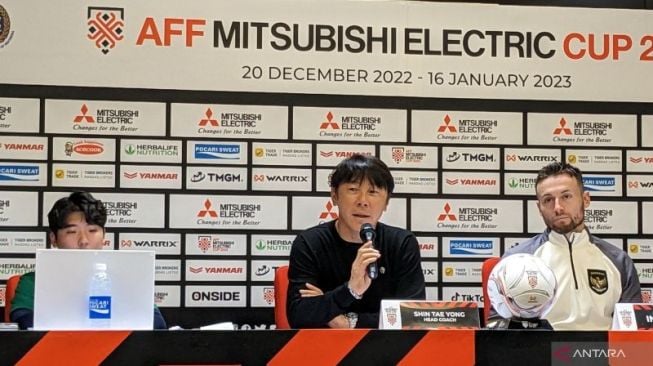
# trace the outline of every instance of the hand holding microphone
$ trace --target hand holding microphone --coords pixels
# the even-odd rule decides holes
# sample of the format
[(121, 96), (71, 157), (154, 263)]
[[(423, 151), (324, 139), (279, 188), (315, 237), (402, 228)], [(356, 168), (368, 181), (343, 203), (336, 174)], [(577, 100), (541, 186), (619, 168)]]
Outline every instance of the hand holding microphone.
[[(376, 235), (374, 227), (370, 223), (366, 223), (361, 226), (360, 233), (361, 240), (365, 243), (372, 240), (372, 246), (374, 249), (374, 240)], [(376, 279), (378, 276), (378, 264), (376, 260), (369, 264), (367, 268), (367, 272), (370, 279)]]

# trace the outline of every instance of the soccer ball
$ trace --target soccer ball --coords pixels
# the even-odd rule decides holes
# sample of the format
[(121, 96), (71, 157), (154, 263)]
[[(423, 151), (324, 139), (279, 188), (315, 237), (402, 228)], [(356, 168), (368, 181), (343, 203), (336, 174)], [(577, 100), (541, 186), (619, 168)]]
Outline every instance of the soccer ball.
[(487, 288), (491, 303), (496, 312), (505, 319), (514, 318), (529, 319), (540, 318), (547, 311), (555, 296), (557, 285), (555, 275), (542, 259), (531, 254), (519, 253), (503, 258), (493, 269), (488, 279)]

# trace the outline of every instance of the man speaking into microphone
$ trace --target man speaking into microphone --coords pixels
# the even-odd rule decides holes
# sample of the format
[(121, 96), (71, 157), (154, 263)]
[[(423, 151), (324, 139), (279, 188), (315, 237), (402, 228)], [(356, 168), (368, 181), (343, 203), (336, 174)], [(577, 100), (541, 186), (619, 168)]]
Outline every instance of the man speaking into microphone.
[(394, 180), (386, 164), (375, 157), (355, 154), (339, 163), (330, 177), (331, 201), (339, 208), (338, 218), (308, 229), (299, 234), (293, 243), (290, 255), (287, 313), (291, 328), (377, 328), (379, 321), (379, 308), (382, 299), (425, 299), (425, 288), (418, 242), (412, 232), (378, 222), (387, 206), (394, 187)]

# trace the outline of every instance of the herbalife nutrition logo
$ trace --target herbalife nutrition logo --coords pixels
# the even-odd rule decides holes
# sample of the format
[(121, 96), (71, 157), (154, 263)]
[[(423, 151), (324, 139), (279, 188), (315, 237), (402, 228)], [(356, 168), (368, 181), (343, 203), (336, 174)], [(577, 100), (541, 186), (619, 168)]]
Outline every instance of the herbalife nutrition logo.
[(124, 150), (127, 155), (134, 155), (136, 152), (136, 148), (135, 150), (134, 145), (130, 144), (129, 145), (128, 144)]
[(264, 250), (266, 247), (265, 241), (263, 240), (258, 240), (256, 244), (256, 249), (259, 250)]

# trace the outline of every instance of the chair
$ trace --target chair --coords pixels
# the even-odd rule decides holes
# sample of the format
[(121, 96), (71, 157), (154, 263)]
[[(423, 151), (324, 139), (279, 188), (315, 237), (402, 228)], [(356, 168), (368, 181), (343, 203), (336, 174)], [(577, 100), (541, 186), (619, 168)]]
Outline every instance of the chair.
[(16, 288), (21, 276), (22, 275), (14, 275), (9, 278), (6, 283), (5, 297), (4, 320), (6, 322), (10, 322), (11, 303), (14, 297)]
[(501, 258), (499, 257), (490, 257), (483, 262), (482, 267), (482, 286), (484, 307), (483, 312), (485, 323), (486, 325), (490, 314), (491, 303), (488, 295), (487, 286), (489, 276), (494, 266), (498, 263)]
[(288, 284), (288, 266), (282, 266), (276, 269), (274, 280), (274, 286), (275, 306), (274, 311), (276, 327), (278, 329), (291, 329), (287, 318), (286, 307)]

